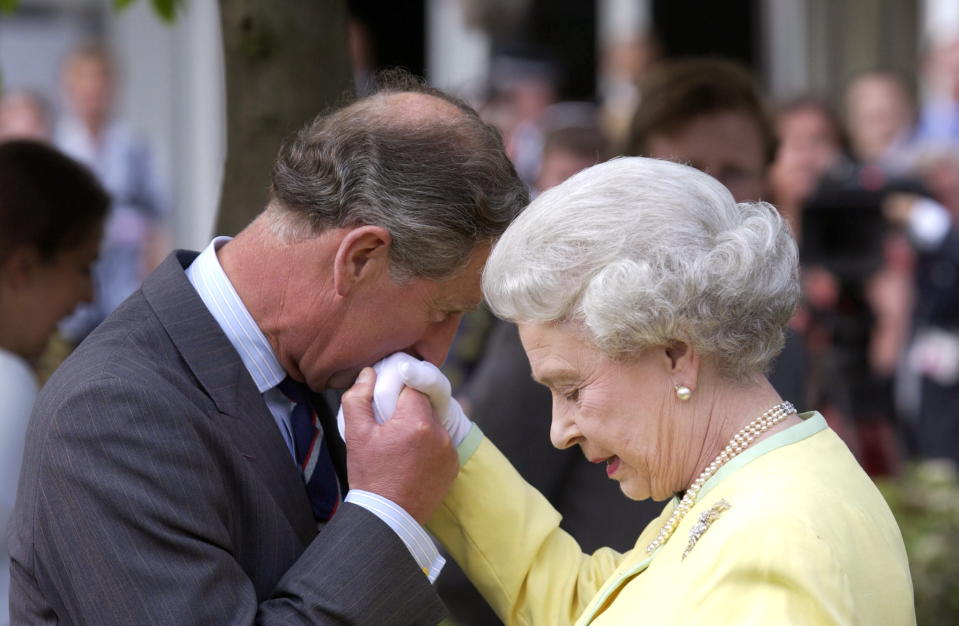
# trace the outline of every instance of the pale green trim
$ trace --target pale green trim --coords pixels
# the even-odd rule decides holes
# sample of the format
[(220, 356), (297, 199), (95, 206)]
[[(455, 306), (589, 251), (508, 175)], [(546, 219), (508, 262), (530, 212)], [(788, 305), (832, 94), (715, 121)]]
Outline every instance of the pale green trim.
[(800, 414), (801, 423), (773, 435), (748, 448), (721, 467), (703, 486), (697, 495), (697, 502), (701, 501), (710, 490), (734, 473), (749, 463), (772, 451), (801, 441), (827, 428), (827, 424), (823, 416), (817, 412), (813, 411)]
[(619, 590), (626, 580), (635, 576), (643, 572), (649, 565), (658, 550), (653, 553), (653, 554), (618, 576), (614, 583), (606, 585), (597, 601), (595, 596), (592, 602), (593, 610), (588, 614), (584, 613), (577, 621), (577, 624), (588, 624), (594, 620), (599, 609), (603, 606), (610, 595), (615, 591)]
[(457, 452), (459, 461), (459, 466), (463, 467), (476, 451), (484, 438), (484, 436), (479, 426), (473, 423), (469, 432), (457, 448)]

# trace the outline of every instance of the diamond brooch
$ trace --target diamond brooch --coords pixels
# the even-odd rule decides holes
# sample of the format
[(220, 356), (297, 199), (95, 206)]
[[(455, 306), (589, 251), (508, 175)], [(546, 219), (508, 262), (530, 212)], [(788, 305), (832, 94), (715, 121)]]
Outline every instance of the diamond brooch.
[(712, 523), (720, 517), (721, 513), (729, 509), (731, 505), (724, 499), (721, 499), (705, 511), (701, 513), (697, 521), (690, 530), (689, 542), (682, 556), (683, 561)]

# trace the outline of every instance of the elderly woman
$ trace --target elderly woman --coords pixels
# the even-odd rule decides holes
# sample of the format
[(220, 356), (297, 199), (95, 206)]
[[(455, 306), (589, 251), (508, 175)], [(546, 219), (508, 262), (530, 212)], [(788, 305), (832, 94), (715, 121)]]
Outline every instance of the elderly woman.
[[(660, 517), (640, 532), (634, 549), (624, 554), (603, 548), (588, 556), (560, 526), (560, 517), (475, 427), (455, 437), (462, 469), (429, 526), (506, 623), (514, 624), (915, 624), (911, 583), (902, 537), (886, 503), (840, 439), (817, 412), (800, 414), (770, 386), (763, 373), (783, 344), (783, 330), (799, 299), (796, 245), (774, 207), (763, 203), (736, 203), (721, 183), (690, 167), (653, 159), (625, 158), (592, 167), (538, 197), (506, 232), (490, 256), (483, 280), (487, 301), (498, 315), (517, 322), (536, 379), (553, 392), (552, 443), (560, 449), (576, 445), (632, 499), (669, 500)], [(429, 393), (444, 422), (456, 424), (456, 406), (404, 365), (406, 383)]]

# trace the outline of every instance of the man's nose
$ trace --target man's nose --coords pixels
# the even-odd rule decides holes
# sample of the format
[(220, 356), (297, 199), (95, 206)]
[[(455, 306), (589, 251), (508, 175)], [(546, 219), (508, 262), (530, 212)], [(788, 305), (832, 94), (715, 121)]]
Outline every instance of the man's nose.
[(462, 314), (454, 314), (439, 322), (432, 323), (419, 341), (412, 348), (420, 358), (438, 367), (442, 365), (445, 360), (451, 346), (461, 319)]

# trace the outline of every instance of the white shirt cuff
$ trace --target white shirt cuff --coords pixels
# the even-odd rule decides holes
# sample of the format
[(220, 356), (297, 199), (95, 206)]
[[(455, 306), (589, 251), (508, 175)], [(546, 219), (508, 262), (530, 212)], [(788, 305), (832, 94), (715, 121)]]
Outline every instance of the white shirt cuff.
[(947, 209), (935, 201), (923, 198), (917, 201), (908, 218), (908, 226), (910, 233), (918, 246), (923, 249), (928, 250), (938, 247), (946, 236), (951, 225), (951, 218)]
[(429, 534), (401, 507), (390, 500), (372, 492), (353, 489), (348, 492), (344, 500), (362, 507), (374, 514), (392, 529), (404, 543), (411, 554), (431, 583), (435, 582), (446, 562), (439, 553)]

